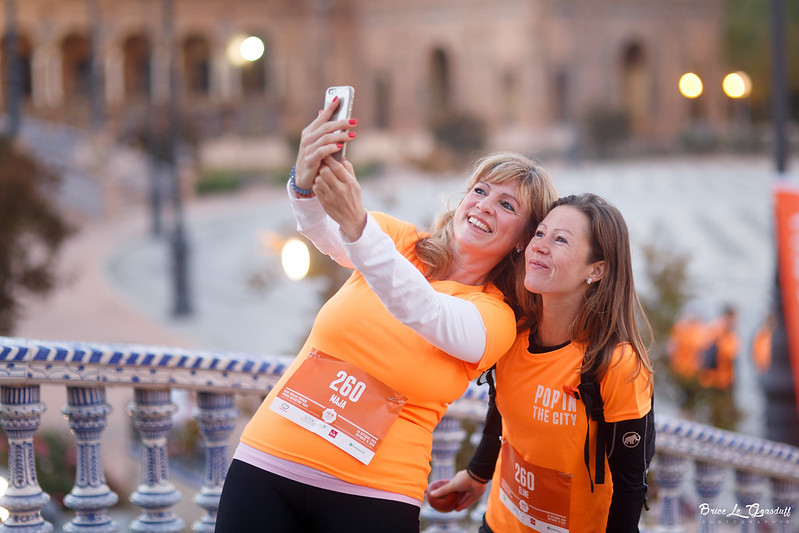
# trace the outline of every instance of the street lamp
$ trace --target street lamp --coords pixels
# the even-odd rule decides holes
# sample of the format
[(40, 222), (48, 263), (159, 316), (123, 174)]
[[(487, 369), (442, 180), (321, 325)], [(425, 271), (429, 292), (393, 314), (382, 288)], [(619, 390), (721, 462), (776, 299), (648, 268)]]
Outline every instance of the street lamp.
[(7, 81), (7, 93), (6, 98), (7, 118), (6, 133), (11, 137), (15, 137), (19, 131), (21, 119), (22, 80), (20, 71), (16, 15), (16, 0), (6, 0), (5, 6), (6, 20), (5, 72)]
[(192, 311), (189, 297), (188, 264), (189, 251), (185, 233), (179, 162), (181, 125), (178, 99), (180, 92), (180, 77), (178, 41), (175, 26), (175, 0), (163, 0), (164, 33), (169, 42), (169, 92), (167, 113), (169, 134), (168, 139), (170, 150), (168, 158), (175, 224), (171, 242), (174, 298), (172, 314), (177, 317), (190, 315)]
[(751, 126), (751, 121), (748, 102), (747, 98), (751, 95), (752, 85), (751, 79), (748, 74), (742, 71), (728, 73), (724, 78), (722, 84), (722, 89), (725, 95), (731, 99), (733, 120), (733, 133), (732, 138), (739, 141), (743, 149), (750, 134)]
[(87, 0), (87, 7), (90, 23), (89, 37), (90, 57), (90, 66), (89, 71), (90, 81), (89, 86), (91, 110), (91, 124), (96, 131), (102, 127), (104, 120), (103, 85), (104, 87), (103, 74), (103, 64), (101, 52), (101, 43), (102, 21), (99, 0)]
[(695, 72), (687, 72), (680, 77), (678, 86), (681, 94), (688, 100), (690, 105), (689, 112), (690, 125), (686, 140), (689, 146), (697, 145), (701, 145), (706, 142), (707, 132), (700, 119), (701, 118), (699, 98), (702, 94), (704, 89), (702, 79)]
[[(772, 341), (772, 365), (762, 381), (768, 407), (766, 411), (766, 438), (799, 446), (799, 407), (797, 403), (796, 383), (794, 377), (797, 373), (792, 361), (785, 317), (785, 308), (791, 303), (784, 300), (796, 296), (783, 294), (778, 266), (775, 278), (775, 296), (774, 309), (777, 319)], [(778, 183), (783, 181), (787, 172), (788, 149), (787, 124), (790, 113), (790, 103), (787, 85), (787, 64), (785, 22), (786, 12), (784, 0), (771, 0), (772, 70), (772, 110), (775, 144), (775, 169)]]

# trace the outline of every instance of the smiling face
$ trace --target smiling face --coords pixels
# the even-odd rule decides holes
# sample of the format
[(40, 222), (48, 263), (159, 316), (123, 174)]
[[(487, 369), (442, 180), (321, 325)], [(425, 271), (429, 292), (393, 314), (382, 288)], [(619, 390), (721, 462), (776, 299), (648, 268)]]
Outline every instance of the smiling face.
[(493, 264), (498, 262), (523, 241), (525, 225), (529, 216), (529, 209), (522, 204), (517, 197), (517, 180), (499, 183), (490, 183), (478, 181), (466, 195), (455, 211), (453, 221), (454, 243), (458, 252), (472, 255), (476, 252), (482, 256), (496, 259)]
[(588, 287), (587, 278), (592, 278), (592, 282), (598, 281), (604, 275), (604, 261), (592, 261), (591, 255), (592, 247), (589, 238), (589, 218), (577, 208), (567, 205), (562, 205), (552, 209), (538, 227), (526, 250), (525, 288), (531, 292), (543, 295), (557, 295), (569, 297), (582, 298)]

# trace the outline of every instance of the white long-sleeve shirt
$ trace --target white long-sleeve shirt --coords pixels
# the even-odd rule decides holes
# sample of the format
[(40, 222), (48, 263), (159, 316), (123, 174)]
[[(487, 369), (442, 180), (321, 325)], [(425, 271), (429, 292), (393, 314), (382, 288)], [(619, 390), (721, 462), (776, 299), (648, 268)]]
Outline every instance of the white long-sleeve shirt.
[(479, 362), (485, 350), (487, 341), (485, 325), (477, 308), (472, 302), (436, 291), (420, 271), (397, 250), (391, 238), (385, 234), (372, 216), (368, 214), (366, 225), (360, 239), (348, 243), (341, 232), (337, 223), (326, 214), (317, 198), (296, 198), (289, 188), (288, 194), (299, 232), (312, 241), (316, 248), (342, 266), (358, 270), (389, 312), (402, 323), (411, 328), (427, 341), (456, 358), (471, 363)]

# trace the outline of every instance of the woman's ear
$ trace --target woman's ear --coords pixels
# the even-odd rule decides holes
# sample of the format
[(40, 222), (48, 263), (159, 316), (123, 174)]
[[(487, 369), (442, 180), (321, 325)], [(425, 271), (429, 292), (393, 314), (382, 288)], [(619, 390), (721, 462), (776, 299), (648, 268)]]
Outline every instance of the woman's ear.
[(591, 278), (592, 282), (596, 282), (600, 280), (604, 277), (606, 270), (606, 261), (602, 260), (594, 263), (591, 268), (589, 277)]

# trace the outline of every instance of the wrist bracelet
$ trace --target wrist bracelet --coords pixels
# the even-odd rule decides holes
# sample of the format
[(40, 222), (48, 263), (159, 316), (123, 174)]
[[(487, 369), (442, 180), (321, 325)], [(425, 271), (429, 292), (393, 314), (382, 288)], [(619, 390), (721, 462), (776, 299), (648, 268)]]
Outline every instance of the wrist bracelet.
[(296, 170), (296, 166), (294, 166), (290, 169), (289, 176), (289, 185), (291, 190), (297, 197), (302, 198), (311, 198), (315, 196), (313, 189), (302, 189), (297, 186), (295, 180)]
[(474, 474), (467, 468), (466, 471), (470, 478), (479, 483), (484, 484), (488, 483), (489, 480), (485, 480), (478, 477)]

